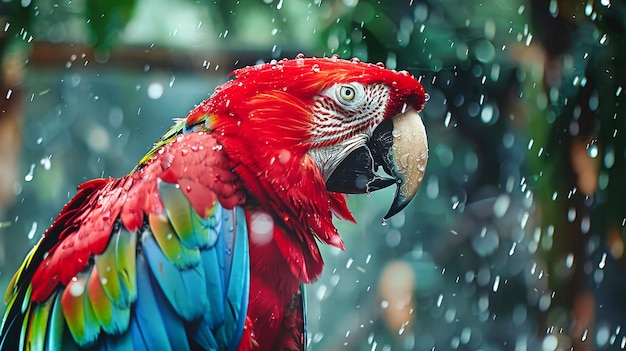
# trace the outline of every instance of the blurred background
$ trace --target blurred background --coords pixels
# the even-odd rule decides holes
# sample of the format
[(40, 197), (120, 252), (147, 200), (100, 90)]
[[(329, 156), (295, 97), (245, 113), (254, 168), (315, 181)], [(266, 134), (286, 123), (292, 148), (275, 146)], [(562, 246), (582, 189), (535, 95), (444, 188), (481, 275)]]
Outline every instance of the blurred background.
[(384, 224), (380, 222), (393, 196), (384, 191), (348, 199), (359, 224), (337, 223), (346, 243), (345, 252), (325, 248), (326, 269), (320, 281), (308, 288), (309, 350), (609, 350), (626, 348), (626, 290), (624, 245), (626, 212), (622, 197), (626, 195), (626, 92), (622, 92), (626, 79), (626, 4), (613, 0), (484, 0), (480, 2), (456, 0), (259, 0), (237, 1), (172, 0), (4, 0), (0, 2), (0, 286), (2, 291), (32, 245), (38, 240), (80, 182), (96, 177), (119, 177), (128, 172), (172, 122), (210, 95), (234, 68), (295, 55), (356, 57), (410, 72), (420, 78), (431, 97), (423, 113), (430, 144), (430, 160), (420, 194), (407, 209)]

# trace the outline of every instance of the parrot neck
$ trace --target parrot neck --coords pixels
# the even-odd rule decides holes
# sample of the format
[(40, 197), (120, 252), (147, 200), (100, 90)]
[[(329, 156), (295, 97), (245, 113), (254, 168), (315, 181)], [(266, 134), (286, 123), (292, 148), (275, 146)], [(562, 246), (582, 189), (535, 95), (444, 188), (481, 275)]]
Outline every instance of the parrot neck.
[(235, 101), (225, 88), (201, 104), (188, 114), (185, 130), (199, 129), (213, 134), (229, 159), (232, 170), (237, 174), (243, 183), (247, 194), (246, 205), (258, 207), (272, 216), (275, 226), (286, 229), (274, 234), (274, 240), (288, 261), (294, 275), (304, 282), (314, 281), (321, 272), (323, 261), (316, 242), (316, 238), (327, 244), (343, 249), (343, 242), (332, 221), (332, 214), (354, 221), (348, 209), (343, 195), (327, 191), (323, 175), (308, 153), (310, 145), (306, 142), (311, 126), (309, 111), (303, 107), (305, 103), (278, 97), (256, 97), (246, 101)]
[(229, 139), (223, 142), (223, 149), (230, 159), (232, 168), (238, 175), (244, 184), (248, 195), (247, 204), (261, 209), (270, 215), (274, 227), (272, 239), (287, 260), (294, 275), (304, 282), (310, 282), (316, 279), (321, 272), (323, 264), (322, 258), (315, 239), (318, 238), (322, 241), (337, 247), (343, 248), (342, 240), (332, 222), (331, 201), (321, 174), (310, 158), (294, 149), (264, 149), (258, 145), (251, 146), (245, 140)]

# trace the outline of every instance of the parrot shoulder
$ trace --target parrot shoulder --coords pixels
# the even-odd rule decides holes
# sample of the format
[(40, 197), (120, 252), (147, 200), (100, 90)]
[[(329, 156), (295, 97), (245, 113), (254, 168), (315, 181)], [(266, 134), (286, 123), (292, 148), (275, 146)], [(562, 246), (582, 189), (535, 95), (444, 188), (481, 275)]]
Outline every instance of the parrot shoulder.
[[(81, 346), (103, 343), (137, 344), (138, 340), (150, 349), (165, 343), (176, 345), (190, 340), (207, 348), (237, 345), (243, 333), (247, 302), (247, 288), (249, 271), (246, 218), (240, 206), (245, 202), (245, 194), (239, 179), (232, 171), (218, 141), (209, 133), (196, 131), (185, 134), (176, 132), (157, 145), (132, 173), (121, 178), (98, 179), (83, 183), (29, 255), (7, 289), (8, 307), (2, 329), (1, 347), (25, 343), (44, 347), (67, 346), (68, 339)], [(185, 331), (185, 324), (196, 319), (193, 330)]]

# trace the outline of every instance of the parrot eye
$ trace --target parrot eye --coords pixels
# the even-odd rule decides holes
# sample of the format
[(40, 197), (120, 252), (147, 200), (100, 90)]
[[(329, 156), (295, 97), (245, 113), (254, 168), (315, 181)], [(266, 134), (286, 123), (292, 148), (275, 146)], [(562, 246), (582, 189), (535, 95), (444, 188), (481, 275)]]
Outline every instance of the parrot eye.
[(333, 87), (334, 92), (336, 101), (340, 103), (345, 108), (353, 109), (361, 103), (362, 103), (365, 97), (365, 87), (358, 83), (349, 83), (347, 84), (343, 84)]
[(355, 98), (356, 92), (354, 88), (348, 85), (345, 85), (340, 87), (339, 93), (339, 97), (345, 101), (347, 102), (351, 101)]

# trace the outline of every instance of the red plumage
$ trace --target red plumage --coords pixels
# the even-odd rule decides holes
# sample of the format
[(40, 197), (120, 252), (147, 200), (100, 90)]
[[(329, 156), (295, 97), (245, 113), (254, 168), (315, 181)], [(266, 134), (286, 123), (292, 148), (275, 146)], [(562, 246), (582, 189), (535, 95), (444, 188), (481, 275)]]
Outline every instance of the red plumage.
[(145, 214), (153, 213), (158, 214), (163, 212), (163, 207), (157, 191), (157, 179), (179, 185), (185, 192), (194, 209), (201, 215), (206, 216), (206, 210), (212, 207), (215, 201), (219, 201), (227, 209), (244, 203), (245, 197), (240, 181), (231, 171), (229, 160), (225, 157), (214, 136), (203, 132), (198, 132), (180, 136), (174, 141), (163, 146), (149, 162), (134, 173), (119, 179), (98, 179), (87, 182), (79, 186), (77, 195), (64, 207), (59, 216), (43, 236), (57, 238), (56, 244), (52, 246), (32, 277), (32, 299), (37, 302), (44, 302), (59, 284), (67, 285), (69, 281), (86, 267), (92, 255), (102, 253), (108, 243), (114, 222), (119, 215), (124, 226), (130, 231), (138, 230), (143, 224)]
[(215, 94), (188, 113), (184, 130), (195, 130), (158, 143), (154, 151), (135, 172), (119, 179), (98, 179), (83, 184), (46, 233), (42, 242), (46, 251), (32, 274), (32, 301), (44, 302), (59, 285), (66, 285), (87, 266), (92, 256), (104, 252), (117, 217), (130, 232), (143, 227), (146, 214), (162, 214), (163, 206), (157, 188), (159, 180), (178, 185), (198, 214), (205, 217), (216, 200), (225, 208), (244, 206), (249, 228), (255, 213), (269, 214), (272, 220), (271, 242), (261, 245), (252, 244), (250, 248), (250, 291), (248, 316), (240, 349), (294, 349), (305, 342), (302, 330), (302, 307), (293, 299), (301, 283), (309, 283), (318, 278), (322, 270), (323, 262), (316, 239), (342, 249), (344, 244), (332, 221), (333, 214), (344, 219), (355, 221), (347, 207), (344, 195), (327, 190), (324, 177), (308, 151), (317, 144), (312, 134), (316, 127), (312, 114), (315, 97), (333, 84), (355, 81), (365, 85), (383, 83), (390, 87), (388, 103), (383, 119), (396, 115), (408, 105), (420, 111), (425, 102), (425, 94), (422, 87), (410, 75), (385, 69), (381, 66), (334, 58), (310, 59), (298, 57), (294, 60), (280, 61), (233, 71), (234, 79), (217, 88)]

